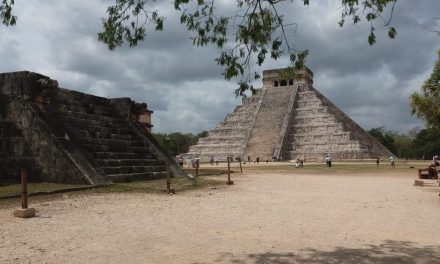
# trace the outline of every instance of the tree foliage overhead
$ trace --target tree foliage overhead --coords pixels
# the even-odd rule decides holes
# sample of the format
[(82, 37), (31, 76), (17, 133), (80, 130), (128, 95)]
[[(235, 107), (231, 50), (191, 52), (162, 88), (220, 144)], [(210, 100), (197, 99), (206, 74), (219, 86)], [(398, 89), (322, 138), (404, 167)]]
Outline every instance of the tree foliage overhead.
[(14, 0), (2, 0), (1, 4), (0, 5), (0, 17), (2, 24), (6, 25), (7, 26), (12, 26), (16, 24), (17, 18), (12, 12), (12, 7), (14, 4)]
[(411, 99), (411, 103), (413, 114), (415, 114), (420, 118), (424, 119), (429, 127), (440, 128), (440, 50), (438, 53), (438, 59), (436, 63), (433, 71), (431, 75), (425, 82), (421, 88), (421, 93), (416, 92), (412, 94)]
[[(297, 24), (292, 22), (295, 18), (285, 16), (283, 11), (293, 8), (293, 0), (235, 0), (236, 8), (235, 12), (231, 15), (221, 13), (218, 9), (219, 4), (213, 0), (175, 0), (171, 3), (180, 14), (180, 22), (186, 26), (187, 30), (193, 34), (192, 39), (195, 46), (214, 45), (220, 52), (215, 61), (222, 67), (225, 79), (239, 78), (239, 87), (236, 91), (236, 95), (243, 95), (245, 91), (254, 89), (250, 84), (252, 80), (260, 78), (259, 74), (252, 70), (254, 65), (261, 65), (268, 58), (277, 59), (286, 53), (290, 58), (290, 67), (302, 68), (308, 51), (295, 49), (294, 44), (287, 36), (295, 34)], [(160, 10), (151, 10), (147, 7), (153, 0), (114, 0), (113, 4), (107, 8), (107, 17), (102, 20), (103, 30), (98, 35), (98, 40), (104, 42), (111, 51), (127, 42), (132, 48), (144, 40), (148, 29), (159, 31), (163, 29), (165, 19), (160, 14)], [(341, 12), (341, 18), (337, 23), (342, 27), (349, 18), (355, 25), (365, 19), (370, 25), (370, 32), (368, 36), (368, 42), (371, 46), (376, 42), (375, 27), (378, 22), (388, 28), (388, 36), (393, 39), (397, 34), (395, 28), (390, 26), (393, 11), (397, 0), (340, 0)], [(15, 24), (16, 18), (12, 13), (12, 6), (15, 0), (2, 0), (0, 7), (0, 16), (3, 24), (7, 26)], [(310, 5), (311, 0), (298, 0), (306, 6)], [(389, 6), (390, 13), (386, 20), (383, 15)]]

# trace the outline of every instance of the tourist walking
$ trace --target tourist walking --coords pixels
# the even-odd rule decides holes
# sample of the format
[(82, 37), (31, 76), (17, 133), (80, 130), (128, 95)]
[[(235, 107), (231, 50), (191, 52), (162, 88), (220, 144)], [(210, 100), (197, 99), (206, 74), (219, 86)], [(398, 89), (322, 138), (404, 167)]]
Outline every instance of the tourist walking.
[(433, 164), (436, 166), (440, 166), (440, 160), (438, 155), (434, 155), (436, 156), (433, 156)]
[(395, 163), (394, 158), (391, 154), (391, 156), (389, 156), (390, 164), (392, 168), (395, 168)]
[(326, 163), (327, 168), (328, 167), (331, 167), (332, 166), (331, 162), (332, 164), (332, 160), (329, 154), (327, 154), (325, 159)]

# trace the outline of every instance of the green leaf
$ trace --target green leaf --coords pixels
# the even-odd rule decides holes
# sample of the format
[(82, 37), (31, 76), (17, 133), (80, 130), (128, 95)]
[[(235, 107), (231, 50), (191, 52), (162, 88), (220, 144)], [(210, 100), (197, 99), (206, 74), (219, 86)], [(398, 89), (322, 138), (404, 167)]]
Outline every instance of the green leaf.
[(388, 33), (389, 38), (394, 39), (396, 37), (397, 33), (396, 29), (394, 27), (390, 27), (392, 28), (389, 28)]

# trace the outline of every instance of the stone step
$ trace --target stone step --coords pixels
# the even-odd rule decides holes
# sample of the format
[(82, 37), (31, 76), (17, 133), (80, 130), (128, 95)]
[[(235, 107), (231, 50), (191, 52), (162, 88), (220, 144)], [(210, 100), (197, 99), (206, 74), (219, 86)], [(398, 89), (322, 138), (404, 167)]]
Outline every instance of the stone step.
[(313, 136), (331, 136), (329, 135), (337, 136), (350, 135), (351, 133), (347, 131), (330, 132), (324, 131), (312, 131), (310, 132), (300, 132), (302, 133), (297, 132), (288, 134), (288, 136), (292, 137), (296, 137)]
[(139, 180), (148, 180), (161, 179), (166, 177), (166, 172), (164, 172), (160, 171), (160, 172), (137, 173), (127, 174), (108, 174), (107, 177), (108, 177), (114, 182), (127, 182)]
[(315, 125), (329, 125), (338, 124), (336, 117), (329, 117), (325, 118), (321, 117), (316, 117), (318, 118), (298, 118), (295, 120), (294, 121), (292, 125), (294, 126), (297, 125), (310, 125), (308, 124)]
[[(78, 108), (77, 109), (81, 110), (81, 109), (86, 111), (83, 112), (88, 113), (94, 113), (94, 110), (97, 110), (107, 112), (114, 112), (115, 109), (114, 109), (110, 103), (106, 104), (99, 104), (93, 103), (86, 101), (81, 101), (71, 100), (67, 98), (59, 97), (53, 102), (53, 107), (55, 107), (58, 109), (62, 109), (62, 105), (74, 106)], [(82, 112), (84, 111), (79, 111)]]
[(238, 140), (242, 140), (246, 138), (245, 135), (241, 134), (237, 134), (235, 135), (217, 135), (208, 137), (200, 138), (199, 137), (199, 141), (203, 139), (204, 140)]
[(192, 147), (196, 147), (213, 148), (238, 148), (242, 146), (242, 144), (240, 143), (235, 143), (233, 144), (207, 144), (199, 145), (195, 145)]
[(139, 147), (148, 148), (148, 146), (144, 143), (140, 141), (131, 141), (112, 139), (93, 138), (89, 137), (83, 137), (81, 138), (76, 138), (79, 142), (87, 144), (98, 145), (107, 145), (116, 146), (135, 147)]
[(220, 125), (231, 125), (236, 127), (243, 126), (242, 124), (247, 124), (251, 122), (252, 121), (248, 119), (248, 120), (243, 121), (239, 120), (233, 120), (223, 121), (218, 123), (218, 127)]
[(79, 130), (87, 131), (92, 135), (97, 133), (102, 134), (110, 134), (129, 135), (133, 135), (133, 131), (128, 126), (120, 127), (99, 127), (89, 124), (85, 124), (79, 127), (74, 125), (75, 124), (70, 124), (70, 127), (71, 131), (80, 129)]
[(121, 118), (122, 117), (116, 116), (111, 117), (107, 116), (93, 113), (86, 113), (82, 112), (70, 111), (66, 110), (68, 111), (62, 111), (61, 114), (65, 116), (68, 116), (80, 119), (85, 119), (102, 121), (109, 122), (120, 122)]
[(58, 98), (62, 98), (67, 99), (73, 101), (85, 102), (94, 104), (95, 105), (106, 105), (110, 104), (110, 100), (106, 98), (97, 96), (91, 94), (87, 94), (77, 91), (60, 88), (58, 89), (57, 90), (57, 94)]
[(104, 119), (102, 120), (96, 120), (79, 118), (63, 115), (61, 115), (62, 120), (66, 122), (66, 123), (73, 124), (73, 127), (79, 127), (86, 126), (99, 127), (114, 128), (112, 127), (123, 128), (128, 128), (128, 124), (123, 120), (117, 119), (113, 121), (109, 121)]
[(198, 144), (199, 145), (206, 145), (219, 144), (230, 145), (234, 145), (238, 144), (241, 145), (244, 138), (236, 139), (238, 138), (228, 138), (224, 139), (212, 138), (208, 138), (204, 139), (199, 139)]
[(164, 166), (165, 162), (165, 161), (154, 159), (94, 159), (93, 162), (97, 167), (112, 167), (131, 166)]
[(296, 124), (291, 126), (291, 127), (298, 128), (313, 128), (316, 132), (316, 129), (328, 127), (343, 127), (342, 124), (335, 122), (335, 123), (330, 125), (328, 124), (319, 124), (321, 123), (313, 124)]
[(355, 145), (359, 145), (358, 141), (354, 140), (342, 140), (338, 142), (339, 141), (333, 140), (335, 141), (328, 142), (324, 141), (318, 142), (312, 142), (314, 141), (307, 142), (303, 141), (293, 142), (292, 146), (293, 145), (301, 147), (302, 146), (321, 146), (326, 145), (330, 146), (341, 145), (351, 145), (351, 144)]
[(297, 103), (299, 109), (313, 107), (320, 107), (324, 108), (324, 107), (321, 100), (317, 99), (319, 100), (298, 100)]
[(329, 118), (335, 120), (337, 120), (335, 116), (329, 113), (309, 114), (308, 115), (305, 113), (302, 114), (298, 115), (299, 114), (295, 115), (295, 119), (298, 120), (308, 120), (313, 121), (311, 120), (322, 118), (320, 119), (325, 119)]
[(144, 158), (148, 159), (152, 159), (156, 156), (152, 153), (148, 154), (143, 154), (131, 152), (92, 152), (92, 155), (94, 159), (140, 159)]
[(151, 152), (149, 148), (143, 147), (137, 147), (121, 146), (109, 145), (89, 144), (83, 144), (84, 147), (90, 152), (125, 152), (143, 154), (150, 154)]
[(231, 122), (244, 123), (248, 124), (252, 122), (252, 114), (250, 113), (248, 114), (244, 115), (239, 115), (229, 116), (225, 118), (223, 122)]
[(130, 134), (107, 133), (105, 133), (97, 131), (90, 131), (78, 129), (73, 129), (69, 132), (75, 137), (81, 138), (84, 137), (96, 138), (107, 139), (113, 139), (131, 141), (136, 141), (140, 139), (137, 136)]
[(58, 102), (52, 106), (60, 112), (64, 112), (68, 111), (85, 113), (111, 117), (119, 117), (119, 115), (114, 111), (110, 111), (97, 108), (95, 108), (88, 106), (87, 107), (83, 106), (73, 105), (63, 104)]
[(313, 91), (298, 91), (297, 94), (300, 95), (315, 94), (315, 92)]
[(307, 107), (295, 108), (296, 113), (297, 112), (300, 111), (300, 112), (304, 111), (305, 113), (305, 111), (320, 110), (327, 110), (327, 108), (322, 106), (309, 106)]
[(167, 166), (164, 165), (160, 166), (129, 166), (109, 167), (101, 167), (107, 175), (118, 174), (127, 174), (140, 173), (155, 172), (162, 171), (162, 172), (166, 171), (166, 167)]

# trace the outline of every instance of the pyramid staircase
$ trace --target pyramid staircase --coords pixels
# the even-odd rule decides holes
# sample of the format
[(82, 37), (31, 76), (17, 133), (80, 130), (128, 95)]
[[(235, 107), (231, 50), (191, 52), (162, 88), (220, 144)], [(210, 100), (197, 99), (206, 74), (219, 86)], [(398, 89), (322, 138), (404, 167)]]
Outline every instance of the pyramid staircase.
[(246, 157), (248, 156), (252, 159), (258, 157), (263, 160), (273, 160), (277, 144), (284, 135), (282, 130), (286, 113), (288, 111), (289, 105), (295, 98), (297, 86), (292, 84), (281, 87), (273, 88), (268, 88), (252, 129), (249, 140), (247, 144), (243, 155)]
[(226, 118), (213, 129), (208, 132), (208, 136), (204, 138), (200, 138), (197, 145), (191, 146), (186, 156), (188, 157), (195, 156), (199, 157), (203, 161), (209, 161), (211, 157), (219, 161), (223, 161), (227, 160), (227, 157), (242, 157), (246, 144), (248, 140), (254, 124), (256, 115), (260, 107), (262, 98), (263, 98), (266, 91), (265, 89), (259, 91), (254, 95), (245, 99), (242, 105), (238, 105), (232, 113), (227, 114)]
[(149, 144), (145, 142), (135, 134), (125, 119), (120, 116), (114, 109), (109, 99), (60, 88), (57, 92), (56, 100), (52, 103), (51, 107), (56, 116), (62, 121), (67, 129), (67, 135), (70, 140), (79, 146), (86, 154), (94, 168), (104, 173), (112, 182), (116, 182), (145, 179), (151, 179), (162, 178), (166, 176), (166, 164), (164, 160), (160, 160), (156, 154), (150, 149)]

